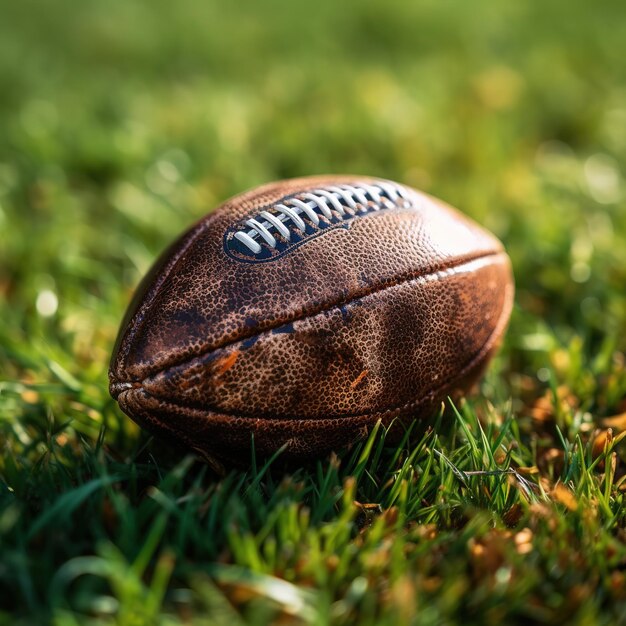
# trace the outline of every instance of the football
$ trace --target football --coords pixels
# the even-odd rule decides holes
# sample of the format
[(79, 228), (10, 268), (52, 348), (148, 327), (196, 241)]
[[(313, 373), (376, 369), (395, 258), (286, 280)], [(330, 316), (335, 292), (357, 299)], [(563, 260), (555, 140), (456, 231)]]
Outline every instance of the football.
[(253, 450), (264, 457), (282, 448), (284, 457), (302, 459), (323, 455), (361, 439), (377, 422), (402, 428), (437, 411), (446, 398), (468, 392), (497, 348), (510, 316), (514, 289), (510, 261), (500, 242), (491, 234), (443, 202), (401, 184), (382, 179), (349, 175), (300, 178), (268, 184), (234, 197), (200, 220), (168, 249), (140, 284), (123, 322), (109, 369), (110, 392), (128, 416), (156, 435), (176, 441), (212, 460), (243, 459)]

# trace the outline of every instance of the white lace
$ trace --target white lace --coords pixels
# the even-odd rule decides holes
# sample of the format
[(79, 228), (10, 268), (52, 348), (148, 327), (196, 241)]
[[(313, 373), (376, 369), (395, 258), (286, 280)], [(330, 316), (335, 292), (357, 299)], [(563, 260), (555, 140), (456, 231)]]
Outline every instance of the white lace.
[(319, 225), (321, 214), (328, 219), (333, 219), (333, 208), (341, 219), (351, 217), (360, 212), (364, 213), (382, 208), (407, 207), (411, 205), (409, 192), (402, 186), (386, 181), (377, 181), (373, 183), (366, 183), (333, 185), (298, 194), (298, 197), (290, 197), (274, 205), (269, 210), (261, 211), (256, 217), (245, 220), (245, 225), (249, 227), (248, 231), (240, 230), (233, 236), (254, 254), (258, 254), (262, 249), (259, 241), (265, 242), (270, 248), (276, 248), (277, 240), (273, 233), (279, 233), (286, 241), (291, 241), (291, 232), (288, 225), (304, 233), (306, 226), (302, 216), (309, 219), (315, 226)]

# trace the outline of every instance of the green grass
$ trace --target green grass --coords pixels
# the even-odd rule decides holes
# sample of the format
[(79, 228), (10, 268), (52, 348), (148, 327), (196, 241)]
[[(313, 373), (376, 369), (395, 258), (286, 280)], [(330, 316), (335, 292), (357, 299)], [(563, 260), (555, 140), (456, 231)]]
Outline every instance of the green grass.
[[(626, 620), (626, 459), (619, 435), (626, 427), (626, 56), (626, 10), (621, 2), (400, 2), (218, 2), (101, 0), (0, 2), (0, 623), (73, 625), (266, 624), (490, 624), (541, 623), (614, 624)], [(499, 235), (512, 256), (517, 282), (516, 305), (506, 342), (475, 397), (416, 427), (400, 446), (386, 445), (383, 430), (349, 450), (305, 467), (285, 469), (277, 462), (215, 476), (200, 461), (141, 433), (108, 396), (106, 371), (117, 328), (134, 287), (160, 250), (180, 231), (228, 196), (271, 179), (326, 172), (353, 172), (383, 176), (414, 185), (459, 207)]]

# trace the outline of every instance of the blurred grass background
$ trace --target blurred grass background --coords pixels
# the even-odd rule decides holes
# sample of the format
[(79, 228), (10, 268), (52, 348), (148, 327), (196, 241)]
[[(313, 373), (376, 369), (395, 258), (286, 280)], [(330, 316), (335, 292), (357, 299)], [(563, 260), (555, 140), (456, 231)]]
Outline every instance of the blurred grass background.
[[(626, 8), (622, 2), (424, 1), (298, 3), (274, 0), (227, 3), (191, 1), (0, 1), (0, 380), (0, 437), (5, 513), (0, 515), (0, 531), (12, 532), (63, 491), (54, 480), (33, 479), (63, 432), (62, 445), (96, 447), (104, 423), (104, 442), (122, 458), (131, 458), (141, 444), (137, 430), (108, 399), (106, 371), (118, 324), (135, 285), (161, 249), (179, 232), (230, 195), (274, 179), (319, 173), (361, 173), (389, 178), (415, 186), (458, 206), (501, 237), (512, 257), (517, 281), (516, 308), (503, 352), (482, 391), (501, 413), (508, 407), (522, 422), (550, 385), (571, 400), (556, 411), (563, 434), (571, 442), (605, 417), (625, 412), (626, 285), (626, 54)], [(94, 551), (87, 538), (81, 547), (49, 556), (41, 572), (53, 572), (65, 558)], [(27, 600), (14, 601), (26, 611), (43, 605), (44, 573)], [(69, 483), (82, 483), (70, 461), (64, 460)], [(64, 542), (81, 534), (70, 524)], [(11, 569), (5, 559), (0, 579)], [(21, 555), (33, 554), (26, 542)]]
[[(540, 7), (520, 3), (402, 2), (318, 3), (313, 10), (277, 0), (229, 6), (196, 2), (127, 2), (41, 3), (4, 3), (0, 42), (1, 109), (2, 290), (9, 305), (3, 326), (42, 331), (35, 309), (38, 295), (51, 290), (61, 305), (47, 325), (67, 339), (76, 336), (77, 325), (110, 334), (131, 288), (164, 244), (178, 231), (228, 196), (271, 179), (325, 172), (354, 172), (385, 176), (412, 184), (447, 200), (479, 219), (505, 240), (515, 262), (520, 305), (557, 325), (617, 332), (624, 319), (623, 300), (610, 297), (623, 282), (626, 250), (615, 244), (624, 228), (622, 170), (626, 141), (624, 36), (626, 28), (620, 3), (607, 2), (598, 8), (556, 2)], [(89, 340), (90, 348), (109, 346)]]

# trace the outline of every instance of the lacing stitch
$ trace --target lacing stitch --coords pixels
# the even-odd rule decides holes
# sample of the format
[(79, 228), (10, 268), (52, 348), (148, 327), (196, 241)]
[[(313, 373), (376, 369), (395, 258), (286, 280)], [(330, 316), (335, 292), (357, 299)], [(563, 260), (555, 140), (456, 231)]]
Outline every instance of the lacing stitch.
[(238, 230), (233, 236), (254, 255), (259, 254), (263, 249), (260, 242), (264, 242), (269, 248), (276, 248), (278, 242), (274, 234), (279, 233), (287, 242), (291, 241), (292, 228), (304, 234), (307, 225), (302, 217), (306, 218), (317, 228), (320, 224), (320, 215), (328, 220), (349, 218), (361, 213), (379, 210), (382, 208), (411, 207), (410, 195), (404, 187), (385, 181), (377, 181), (373, 183), (345, 184), (333, 185), (298, 194), (274, 205), (268, 210), (261, 211), (256, 217), (248, 219), (244, 223), (250, 230)]

